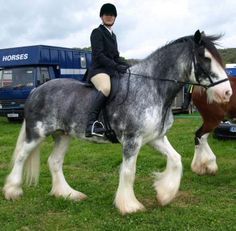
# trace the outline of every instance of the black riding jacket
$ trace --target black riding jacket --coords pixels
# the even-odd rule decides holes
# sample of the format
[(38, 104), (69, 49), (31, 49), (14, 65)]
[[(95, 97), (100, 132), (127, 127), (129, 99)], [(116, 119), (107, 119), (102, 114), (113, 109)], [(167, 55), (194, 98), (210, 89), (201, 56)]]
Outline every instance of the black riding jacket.
[(90, 68), (89, 69), (88, 75), (89, 79), (95, 75), (99, 73), (106, 73), (111, 76), (114, 75), (115, 70), (117, 65), (120, 64), (127, 65), (127, 64), (119, 55), (117, 44), (116, 36), (113, 32), (112, 34), (102, 25), (99, 26), (99, 27), (93, 30), (90, 37), (92, 50), (92, 64)]

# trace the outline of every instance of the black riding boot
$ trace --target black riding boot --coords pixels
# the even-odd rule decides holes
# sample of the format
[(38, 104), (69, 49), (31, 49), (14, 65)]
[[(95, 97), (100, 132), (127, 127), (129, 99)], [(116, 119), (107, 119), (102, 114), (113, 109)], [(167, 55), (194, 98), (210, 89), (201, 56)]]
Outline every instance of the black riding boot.
[(191, 101), (192, 96), (191, 98), (192, 94), (189, 92), (187, 92), (186, 94), (185, 92), (184, 101), (182, 105), (182, 109), (184, 110), (187, 110)]
[(87, 137), (96, 136), (104, 136), (105, 131), (106, 131), (102, 123), (98, 121), (98, 117), (101, 110), (105, 105), (107, 98), (101, 91), (98, 91), (97, 94), (96, 94), (88, 115), (87, 127), (85, 132), (85, 136)]

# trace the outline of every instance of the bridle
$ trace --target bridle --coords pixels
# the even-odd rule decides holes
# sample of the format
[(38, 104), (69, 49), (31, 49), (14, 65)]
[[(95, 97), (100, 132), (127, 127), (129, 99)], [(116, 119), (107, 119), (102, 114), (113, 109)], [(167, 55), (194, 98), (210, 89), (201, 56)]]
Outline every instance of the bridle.
[[(126, 100), (128, 96), (129, 92), (130, 84), (130, 79), (131, 75), (144, 78), (155, 81), (163, 81), (170, 82), (178, 84), (180, 84), (183, 86), (188, 84), (189, 85), (200, 86), (206, 89), (206, 90), (210, 88), (226, 81), (229, 81), (229, 79), (227, 78), (214, 82), (212, 79), (211, 74), (214, 74), (210, 72), (210, 74), (201, 66), (195, 54), (195, 51), (193, 47), (192, 52), (192, 56), (193, 56), (192, 60), (194, 71), (194, 73), (197, 83), (189, 82), (191, 81), (181, 81), (174, 79), (159, 78), (155, 78), (152, 76), (134, 73), (131, 72), (130, 68), (127, 69), (126, 74), (128, 70), (128, 82), (127, 89), (128, 89), (125, 97), (122, 102), (117, 105), (119, 105), (123, 104)], [(211, 84), (206, 85), (202, 84), (200, 80), (200, 76), (203, 74), (209, 79), (210, 83)]]
[[(191, 85), (200, 86), (206, 89), (208, 89), (219, 84), (230, 80), (227, 78), (214, 82), (212, 79), (211, 74), (213, 74), (211, 71), (210, 74), (201, 66), (195, 54), (194, 49), (192, 50), (193, 62), (194, 73), (197, 83), (195, 83), (188, 81), (181, 81), (174, 79), (159, 78), (155, 78), (152, 76), (134, 73), (131, 72), (129, 68), (128, 69), (129, 79), (131, 75), (132, 75), (145, 78), (152, 80), (159, 81), (164, 81), (171, 82), (184, 85)], [(210, 82), (210, 84), (206, 85), (201, 83), (200, 78), (200, 77), (202, 74), (208, 78)]]
[[(194, 53), (194, 49), (192, 53), (193, 54), (193, 58), (194, 74), (196, 79), (198, 83), (191, 83), (191, 85), (198, 85), (204, 87), (206, 89), (210, 88), (211, 87), (215, 86), (221, 83), (230, 80), (227, 78), (223, 79), (215, 82), (213, 81), (211, 76), (214, 75), (212, 72), (208, 73), (200, 64), (197, 59), (197, 57)], [(210, 84), (209, 85), (205, 85), (200, 83), (200, 77), (202, 74), (207, 77), (210, 82)]]

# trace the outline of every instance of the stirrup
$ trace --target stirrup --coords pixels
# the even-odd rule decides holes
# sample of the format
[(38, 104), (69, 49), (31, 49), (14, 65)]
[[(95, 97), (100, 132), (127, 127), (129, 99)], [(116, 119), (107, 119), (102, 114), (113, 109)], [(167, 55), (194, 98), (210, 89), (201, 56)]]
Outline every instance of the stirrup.
[[(92, 125), (91, 130), (91, 135), (94, 136), (104, 137), (105, 133), (105, 128), (102, 122), (100, 122), (96, 120)], [(97, 126), (96, 129), (99, 128), (97, 129), (102, 128), (104, 130), (103, 134), (97, 133), (94, 131), (95, 125)]]

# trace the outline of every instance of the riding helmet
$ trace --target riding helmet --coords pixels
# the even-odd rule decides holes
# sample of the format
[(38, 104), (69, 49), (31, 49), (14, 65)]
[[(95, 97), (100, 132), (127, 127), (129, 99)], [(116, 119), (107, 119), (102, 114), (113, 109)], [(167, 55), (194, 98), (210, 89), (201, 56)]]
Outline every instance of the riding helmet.
[(100, 10), (100, 17), (104, 15), (105, 14), (109, 15), (113, 15), (113, 16), (117, 17), (117, 13), (116, 8), (113, 4), (107, 3), (103, 5)]

